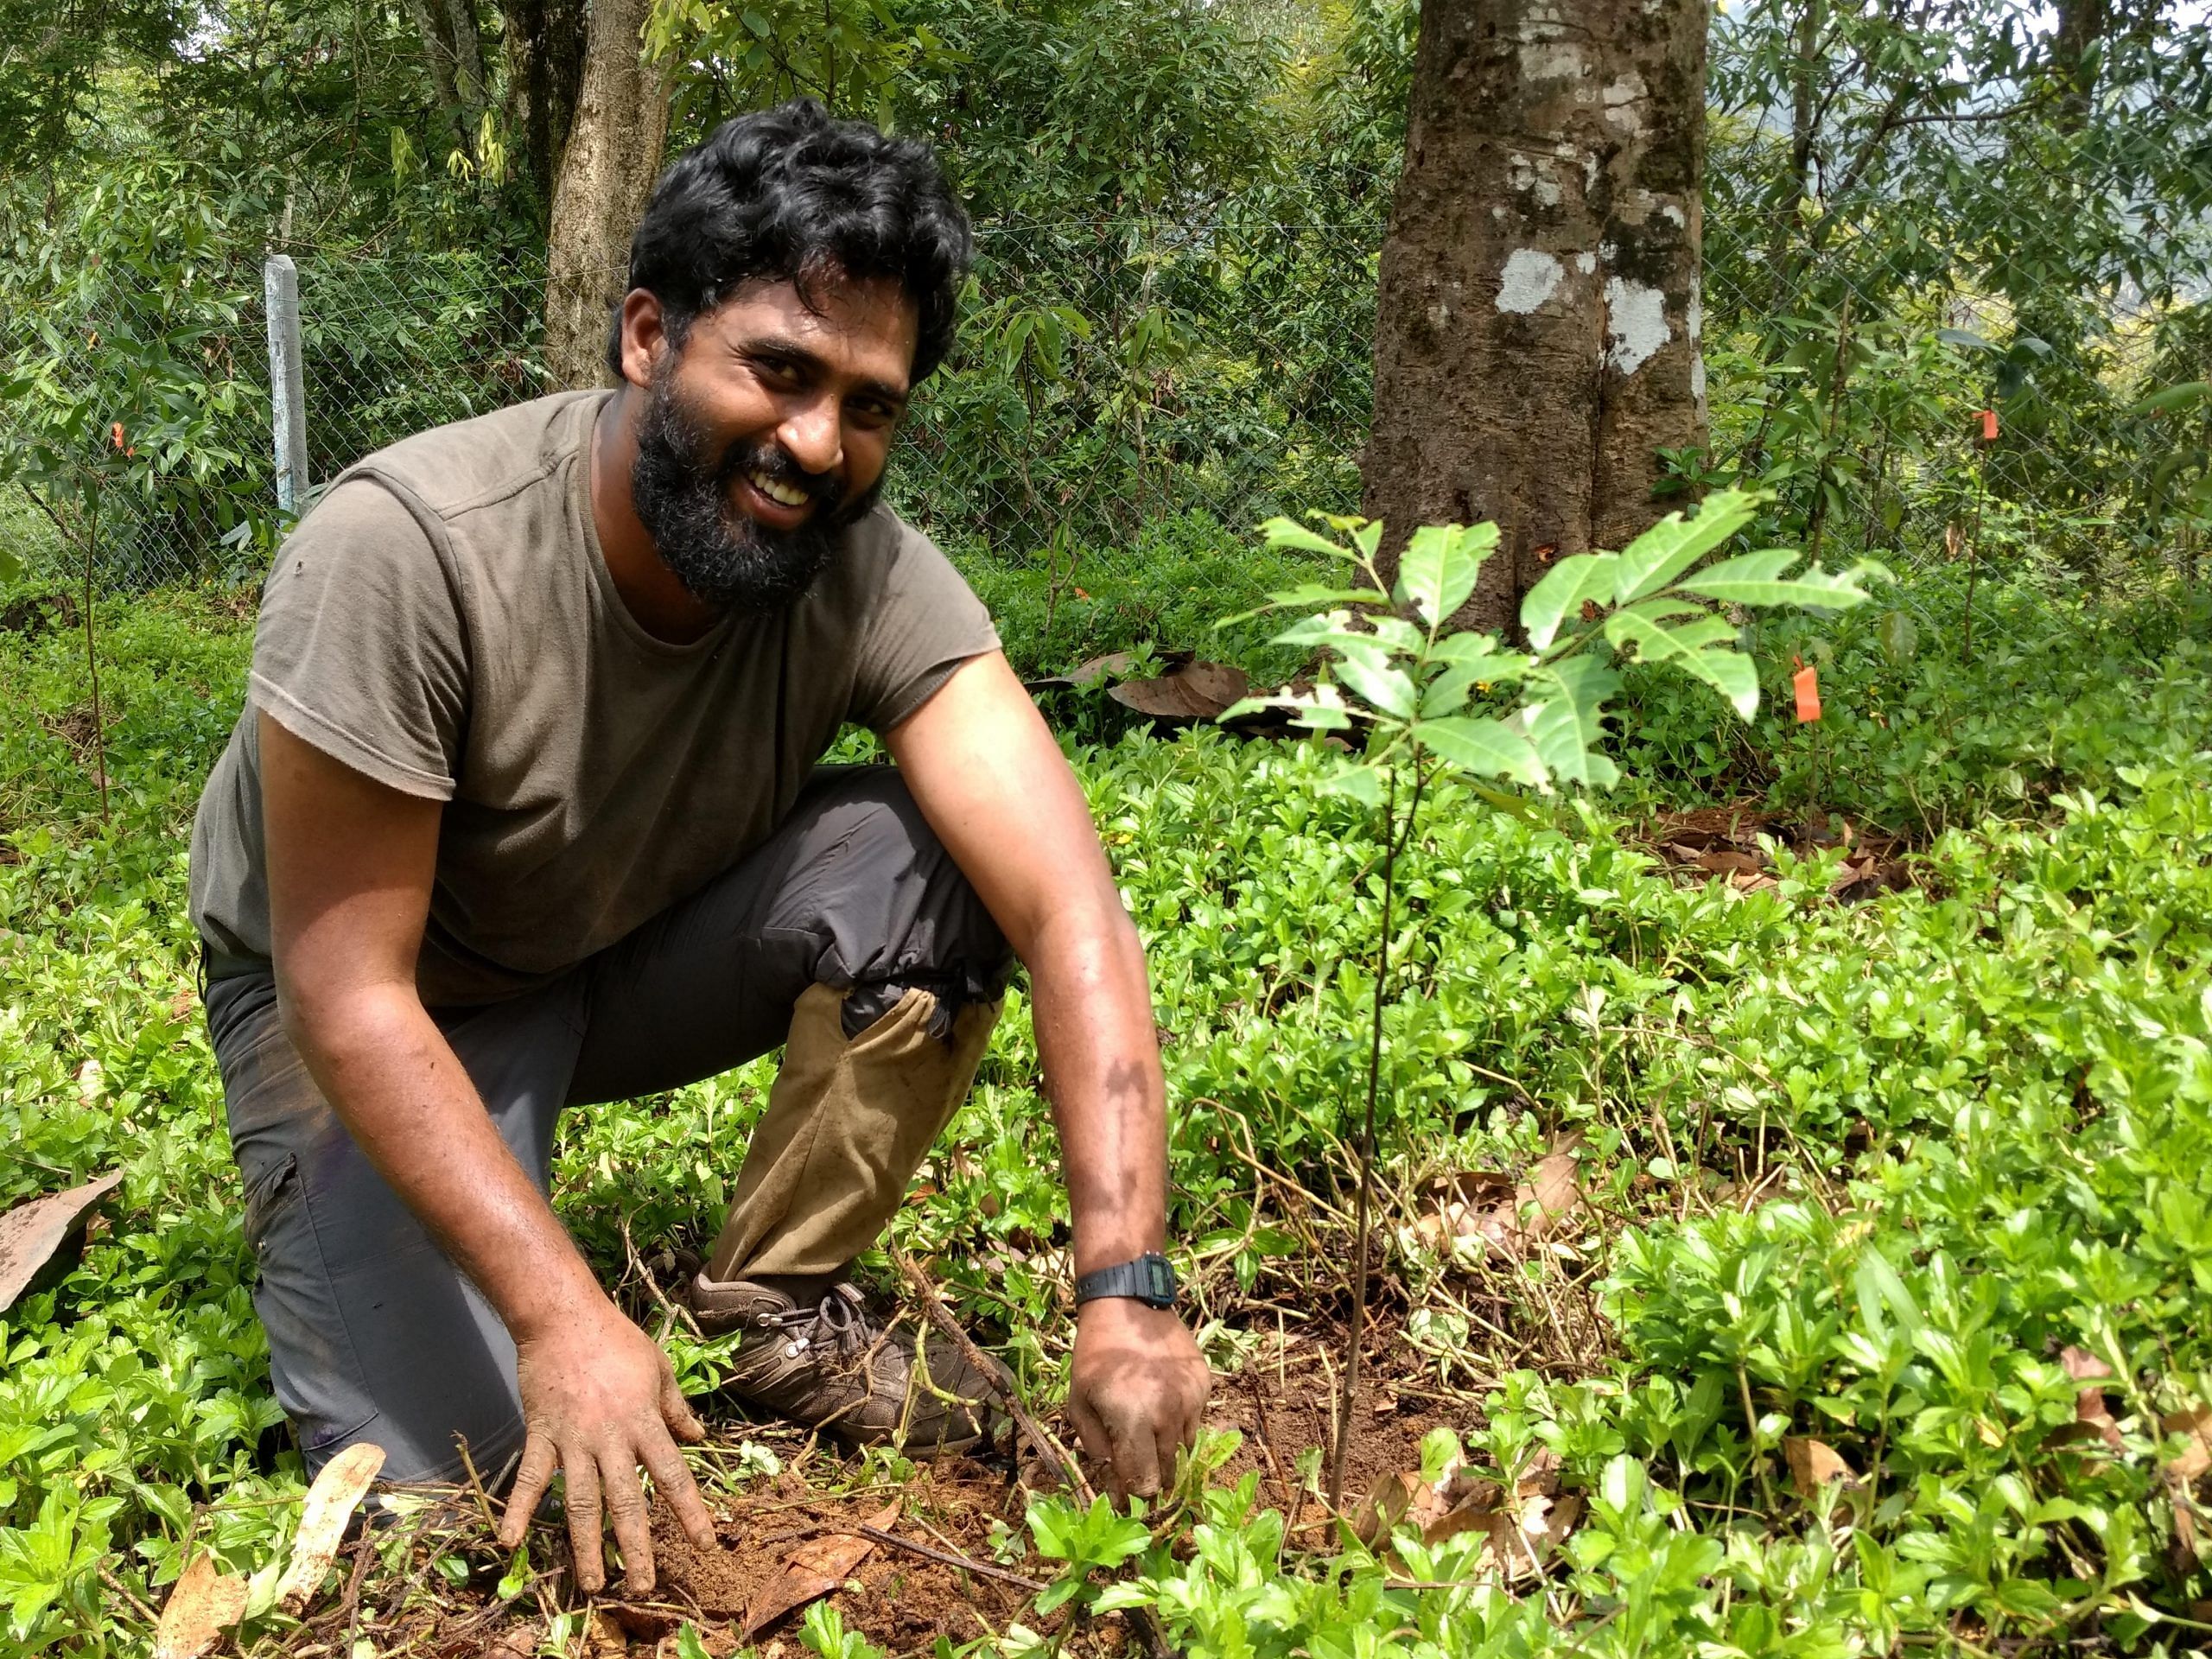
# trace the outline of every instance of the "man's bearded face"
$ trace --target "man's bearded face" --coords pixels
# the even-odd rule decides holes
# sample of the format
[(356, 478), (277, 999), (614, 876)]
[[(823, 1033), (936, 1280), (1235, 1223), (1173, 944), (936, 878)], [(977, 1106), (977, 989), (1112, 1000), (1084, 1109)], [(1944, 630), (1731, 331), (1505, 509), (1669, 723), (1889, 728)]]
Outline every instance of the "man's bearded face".
[[(718, 449), (707, 423), (676, 385), (675, 365), (681, 352), (671, 350), (657, 365), (640, 421), (632, 480), (633, 507), (663, 559), (694, 597), (719, 608), (758, 613), (781, 610), (804, 594), (833, 558), (843, 531), (873, 509), (880, 491), (880, 474), (867, 490), (852, 496), (837, 474), (809, 474), (772, 438), (733, 437)], [(776, 530), (760, 524), (739, 505), (737, 486), (747, 477), (806, 496), (812, 504), (805, 519), (792, 530)]]

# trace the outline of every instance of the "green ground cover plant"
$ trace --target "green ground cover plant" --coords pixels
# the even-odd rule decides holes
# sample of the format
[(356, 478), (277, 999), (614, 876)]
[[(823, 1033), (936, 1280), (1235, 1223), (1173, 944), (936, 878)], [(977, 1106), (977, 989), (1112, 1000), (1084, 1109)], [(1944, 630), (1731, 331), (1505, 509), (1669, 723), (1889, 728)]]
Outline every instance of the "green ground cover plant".
[[(1349, 1525), (1292, 1531), (1277, 1491), (1211, 1440), (1142, 1538), (1044, 1496), (1004, 1553), (1068, 1604), (1003, 1636), (1018, 1650), (1078, 1608), (1146, 1607), (1186, 1655), (1849, 1653), (2186, 1650), (2203, 1636), (2202, 1490), (2212, 1298), (2212, 648), (2186, 593), (2053, 619), (2077, 649), (1960, 661), (1941, 594), (1914, 591), (1917, 651), (1886, 652), (1878, 604), (1753, 639), (1768, 704), (1822, 640), (1828, 718), (1800, 732), (1770, 715), (1729, 739), (1713, 702), (1625, 677), (1641, 737), (1614, 752), (1628, 779), (1605, 803), (1532, 800), (1513, 811), (1440, 779), (1401, 868), (1376, 1109), (1380, 1255), (1396, 1344), (1449, 1405), (1415, 1474), (1454, 1490), (1543, 1478), (1579, 1510), (1538, 1576), (1488, 1571), (1482, 1529), (1426, 1541), (1415, 1522), (1367, 1543)], [(242, 696), (251, 614), (226, 598), (165, 593), (102, 610), (111, 826), (99, 817), (80, 641), (61, 599), (21, 607), (0, 642), (0, 1205), (119, 1167), (125, 1179), (75, 1267), (0, 1319), (0, 1649), (142, 1653), (188, 1535), (259, 1585), (243, 1644), (296, 1645), (302, 1627), (268, 1609), (302, 1481), (272, 1398), (184, 918), (185, 832), (194, 796)], [(1069, 743), (1152, 960), (1172, 1096), (1173, 1230), (1224, 1395), (1251, 1355), (1263, 1300), (1342, 1315), (1380, 893), (1372, 808), (1319, 787), (1342, 758), (1310, 742), (1249, 741), (1207, 728)], [(1029, 1027), (1018, 1000), (899, 1240), (935, 1263), (962, 1314), (1049, 1401), (1065, 1363), (1057, 1182)], [(556, 1180), (561, 1211), (611, 1282), (660, 1240), (711, 1230), (770, 1071), (765, 1065), (563, 1125)], [(1834, 899), (1843, 845), (1772, 845), (1770, 880), (1745, 888), (1669, 867), (1648, 830), (1653, 814), (1737, 794), (1795, 810), (1815, 804), (1910, 836), (1912, 885), (1858, 905)], [(1579, 1207), (1541, 1251), (1502, 1253), (1433, 1225), (1440, 1179), (1525, 1168), (1570, 1144)], [(456, 1548), (439, 1573), (522, 1599), (529, 1571)], [(794, 1638), (841, 1659), (873, 1651), (849, 1616), (822, 1605)], [(716, 1349), (670, 1335), (688, 1387), (713, 1384)], [(715, 1478), (764, 1480), (775, 1459), (754, 1447)], [(1981, 601), (2029, 609), (2001, 581)]]

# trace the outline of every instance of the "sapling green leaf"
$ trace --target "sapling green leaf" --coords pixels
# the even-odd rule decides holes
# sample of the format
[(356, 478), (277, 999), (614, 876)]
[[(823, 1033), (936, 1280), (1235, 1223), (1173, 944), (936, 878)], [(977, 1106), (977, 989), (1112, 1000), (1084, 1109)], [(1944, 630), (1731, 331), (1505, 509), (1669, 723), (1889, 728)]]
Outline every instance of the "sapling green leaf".
[(1611, 603), (1616, 589), (1616, 575), (1611, 562), (1615, 555), (1577, 554), (1561, 560), (1532, 587), (1522, 601), (1522, 624), (1531, 646), (1539, 652), (1550, 648), (1565, 618), (1579, 615), (1585, 602)]
[(1501, 651), (1494, 636), (1470, 632), (1447, 635), (1435, 642), (1426, 653), (1429, 664), (1443, 666), (1424, 690), (1420, 713), (1426, 719), (1459, 712), (1467, 702), (1469, 690), (1519, 680), (1528, 671), (1532, 659), (1522, 652)]
[(1349, 690), (1379, 709), (1401, 720), (1410, 720), (1415, 713), (1415, 690), (1411, 678), (1403, 670), (1390, 666), (1390, 652), (1370, 638), (1351, 635), (1338, 645), (1338, 677)]
[(1866, 598), (1855, 579), (1856, 572), (1828, 573), (1815, 566), (1789, 577), (1783, 575), (1801, 556), (1790, 550), (1772, 549), (1745, 554), (1699, 571), (1679, 584), (1684, 591), (1722, 601), (1755, 607), (1810, 606), (1833, 609), (1848, 608)]
[(1395, 596), (1401, 603), (1410, 606), (1432, 631), (1440, 627), (1465, 604), (1475, 588), (1482, 565), (1497, 547), (1500, 535), (1497, 524), (1486, 523), (1470, 528), (1458, 525), (1425, 526), (1414, 531), (1400, 559)]
[(1289, 549), (1323, 555), (1356, 564), (1360, 562), (1357, 556), (1330, 539), (1286, 518), (1278, 517), (1267, 521), (1260, 527), (1267, 545), (1273, 550)]
[(1599, 751), (1605, 702), (1619, 689), (1619, 677), (1601, 658), (1578, 653), (1532, 675), (1534, 687), (1552, 691), (1528, 706), (1524, 714), (1529, 739), (1553, 778), (1601, 789), (1618, 781), (1618, 766)]
[(1548, 772), (1527, 734), (1502, 720), (1456, 715), (1418, 722), (1414, 730), (1418, 741), (1445, 762), (1478, 776), (1506, 777), (1539, 788), (1548, 785)]
[(1340, 588), (1320, 583), (1302, 583), (1290, 588), (1271, 592), (1267, 603), (1217, 621), (1213, 625), (1217, 631), (1243, 623), (1277, 609), (1300, 606), (1323, 605), (1336, 607), (1354, 604), (1385, 605), (1389, 600), (1380, 590), (1364, 588)]
[(1670, 514), (1637, 537), (1617, 556), (1615, 602), (1624, 605), (1664, 588), (1705, 555), (1715, 550), (1751, 521), (1759, 499), (1753, 493), (1727, 489), (1708, 496), (1694, 520), (1678, 513)]
[(1382, 776), (1377, 768), (1363, 766), (1351, 766), (1338, 768), (1327, 774), (1316, 787), (1321, 793), (1350, 797), (1370, 807), (1380, 807), (1384, 800)]
[(1631, 611), (1614, 613), (1605, 623), (1605, 634), (1610, 643), (1635, 649), (1635, 661), (1669, 664), (1714, 687), (1746, 721), (1756, 714), (1760, 696), (1757, 672), (1751, 661), (1732, 648), (1736, 629), (1725, 618), (1708, 616), (1699, 621), (1672, 626)]

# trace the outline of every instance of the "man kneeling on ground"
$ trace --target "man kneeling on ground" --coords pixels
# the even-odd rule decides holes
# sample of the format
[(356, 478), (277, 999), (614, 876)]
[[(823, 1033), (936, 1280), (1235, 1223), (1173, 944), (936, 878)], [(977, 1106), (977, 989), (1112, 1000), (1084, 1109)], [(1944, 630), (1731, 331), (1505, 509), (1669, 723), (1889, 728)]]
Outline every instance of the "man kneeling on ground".
[[(439, 1479), (519, 1459), (504, 1529), (511, 1544), (558, 1471), (584, 1589), (601, 1587), (603, 1514), (634, 1591), (653, 1581), (640, 1466), (695, 1539), (712, 1530), (675, 1442), (702, 1434), (661, 1350), (612, 1304), (547, 1202), (557, 1114), (676, 1088), (785, 1046), (785, 1059), (690, 1302), (709, 1332), (741, 1332), (728, 1386), (761, 1407), (854, 1441), (957, 1450), (989, 1433), (988, 1384), (950, 1347), (886, 1329), (849, 1280), (972, 1082), (1015, 957), (1029, 971), (1039, 1048), (1065, 1151), (1079, 1303), (1069, 1405), (1086, 1446), (1124, 1490), (1154, 1490), (1195, 1433), (1207, 1376), (1165, 1270), (1165, 1098), (1142, 957), (1071, 770), (1001, 654), (989, 617), (938, 549), (878, 501), (888, 448), (911, 391), (947, 354), (970, 232), (926, 148), (798, 104), (730, 122), (668, 169), (639, 229), (608, 353), (618, 389), (559, 395), (410, 438), (350, 467), (282, 548), (264, 594), (247, 707), (206, 790), (194, 834), (192, 901), (276, 1389), (312, 1470), (357, 1440), (383, 1446), (388, 1478)], [(819, 766), (848, 721), (880, 734), (896, 766)]]

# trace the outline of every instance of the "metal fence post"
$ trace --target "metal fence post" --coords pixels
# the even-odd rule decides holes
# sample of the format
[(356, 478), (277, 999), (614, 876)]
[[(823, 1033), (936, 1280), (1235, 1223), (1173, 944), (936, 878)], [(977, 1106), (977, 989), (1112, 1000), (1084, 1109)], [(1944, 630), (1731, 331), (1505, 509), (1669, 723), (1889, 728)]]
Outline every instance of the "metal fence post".
[(308, 464), (297, 276), (294, 261), (285, 254), (268, 255), (264, 268), (276, 495), (279, 510), (288, 515), (296, 512), (308, 486)]

